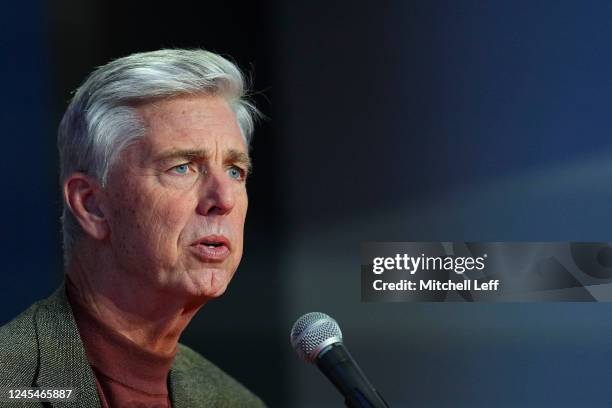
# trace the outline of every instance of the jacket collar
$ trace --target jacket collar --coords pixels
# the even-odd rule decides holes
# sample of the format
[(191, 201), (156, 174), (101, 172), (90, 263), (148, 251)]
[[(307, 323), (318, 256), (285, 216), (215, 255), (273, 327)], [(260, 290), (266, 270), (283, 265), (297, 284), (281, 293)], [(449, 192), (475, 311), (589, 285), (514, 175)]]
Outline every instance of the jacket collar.
[[(73, 396), (68, 402), (50, 403), (50, 407), (81, 408), (101, 408), (100, 400), (98, 396), (94, 373), (90, 367), (71, 307), (66, 294), (65, 282), (48, 298), (41, 302), (36, 313), (35, 320), (37, 339), (39, 346), (39, 362), (37, 375), (35, 379), (35, 386), (43, 388), (50, 388), (73, 389)], [(180, 362), (183, 354), (180, 347), (169, 375), (168, 383), (173, 408), (178, 408), (192, 406), (191, 402), (198, 397), (210, 398), (214, 393), (214, 389), (201, 389), (202, 385), (194, 384), (194, 388), (186, 386), (191, 380)]]
[(39, 345), (39, 363), (37, 376), (35, 380), (36, 387), (49, 388), (72, 389), (73, 397), (66, 403), (51, 403), (52, 408), (57, 406), (73, 408), (100, 408), (101, 404), (97, 392), (94, 374), (87, 359), (74, 317), (65, 292), (65, 284), (62, 284), (51, 296), (41, 303), (36, 313), (35, 319), (37, 338)]

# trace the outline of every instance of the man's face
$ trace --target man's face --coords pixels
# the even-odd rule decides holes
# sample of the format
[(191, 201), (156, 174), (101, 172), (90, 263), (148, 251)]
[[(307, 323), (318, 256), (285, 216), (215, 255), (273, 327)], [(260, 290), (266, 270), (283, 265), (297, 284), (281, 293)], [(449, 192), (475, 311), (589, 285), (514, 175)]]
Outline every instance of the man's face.
[(102, 208), (109, 219), (111, 248), (117, 265), (135, 287), (143, 287), (190, 298), (214, 298), (224, 292), (240, 261), (243, 248), (243, 230), (248, 202), (245, 181), (250, 164), (247, 147), (242, 137), (234, 114), (225, 100), (218, 96), (185, 96), (148, 103), (137, 108), (146, 125), (147, 134), (122, 152), (110, 171), (105, 193), (107, 208)]

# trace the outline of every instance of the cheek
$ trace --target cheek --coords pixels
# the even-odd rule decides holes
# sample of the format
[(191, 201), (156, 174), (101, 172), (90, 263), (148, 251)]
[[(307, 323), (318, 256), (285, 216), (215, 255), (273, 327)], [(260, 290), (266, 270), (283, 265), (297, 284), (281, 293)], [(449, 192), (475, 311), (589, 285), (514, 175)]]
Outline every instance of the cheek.
[(238, 245), (239, 251), (237, 254), (239, 260), (242, 254), (244, 234), (244, 228), (246, 217), (248, 205), (248, 199), (245, 193), (238, 201), (235, 210), (234, 228), (238, 236)]
[(244, 232), (244, 228), (246, 217), (248, 205), (248, 198), (245, 191), (244, 193), (239, 195), (236, 201), (236, 204), (233, 210), (234, 219), (233, 221), (235, 230), (239, 233), (241, 238), (242, 238)]
[(176, 197), (166, 191), (150, 191), (139, 189), (135, 186), (127, 186), (114, 202), (112, 226), (121, 241), (136, 241), (144, 244), (151, 250), (160, 251), (163, 247), (175, 245), (189, 217), (189, 199), (185, 197)]
[(242, 225), (243, 224), (244, 224), (248, 207), (248, 197), (247, 192), (245, 187), (244, 189), (240, 191), (238, 195), (236, 208), (237, 212), (241, 214)]

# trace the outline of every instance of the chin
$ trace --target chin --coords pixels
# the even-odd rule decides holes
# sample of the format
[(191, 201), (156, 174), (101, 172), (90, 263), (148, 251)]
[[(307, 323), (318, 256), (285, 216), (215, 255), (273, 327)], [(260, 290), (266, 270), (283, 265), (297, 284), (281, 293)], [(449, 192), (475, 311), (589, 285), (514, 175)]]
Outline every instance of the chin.
[(224, 294), (229, 284), (232, 274), (225, 270), (207, 270), (198, 272), (196, 276), (191, 276), (190, 281), (186, 283), (188, 292), (192, 295), (199, 298), (210, 299), (218, 298)]
[(205, 286), (200, 288), (200, 294), (208, 298), (216, 298), (222, 296), (225, 292), (228, 286), (229, 281), (225, 279), (216, 281), (213, 279), (209, 284)]

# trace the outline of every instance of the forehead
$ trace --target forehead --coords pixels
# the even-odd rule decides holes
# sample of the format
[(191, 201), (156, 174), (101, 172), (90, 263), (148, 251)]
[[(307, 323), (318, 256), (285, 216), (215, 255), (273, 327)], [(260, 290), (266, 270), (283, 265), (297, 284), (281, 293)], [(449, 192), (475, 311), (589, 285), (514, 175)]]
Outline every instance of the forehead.
[(221, 96), (209, 95), (197, 95), (195, 96), (183, 96), (144, 103), (136, 108), (146, 127), (146, 136), (139, 140), (141, 151), (147, 155), (154, 155), (164, 150), (193, 149), (208, 149), (237, 150), (247, 152), (247, 147), (241, 133), (234, 113), (225, 99)]

